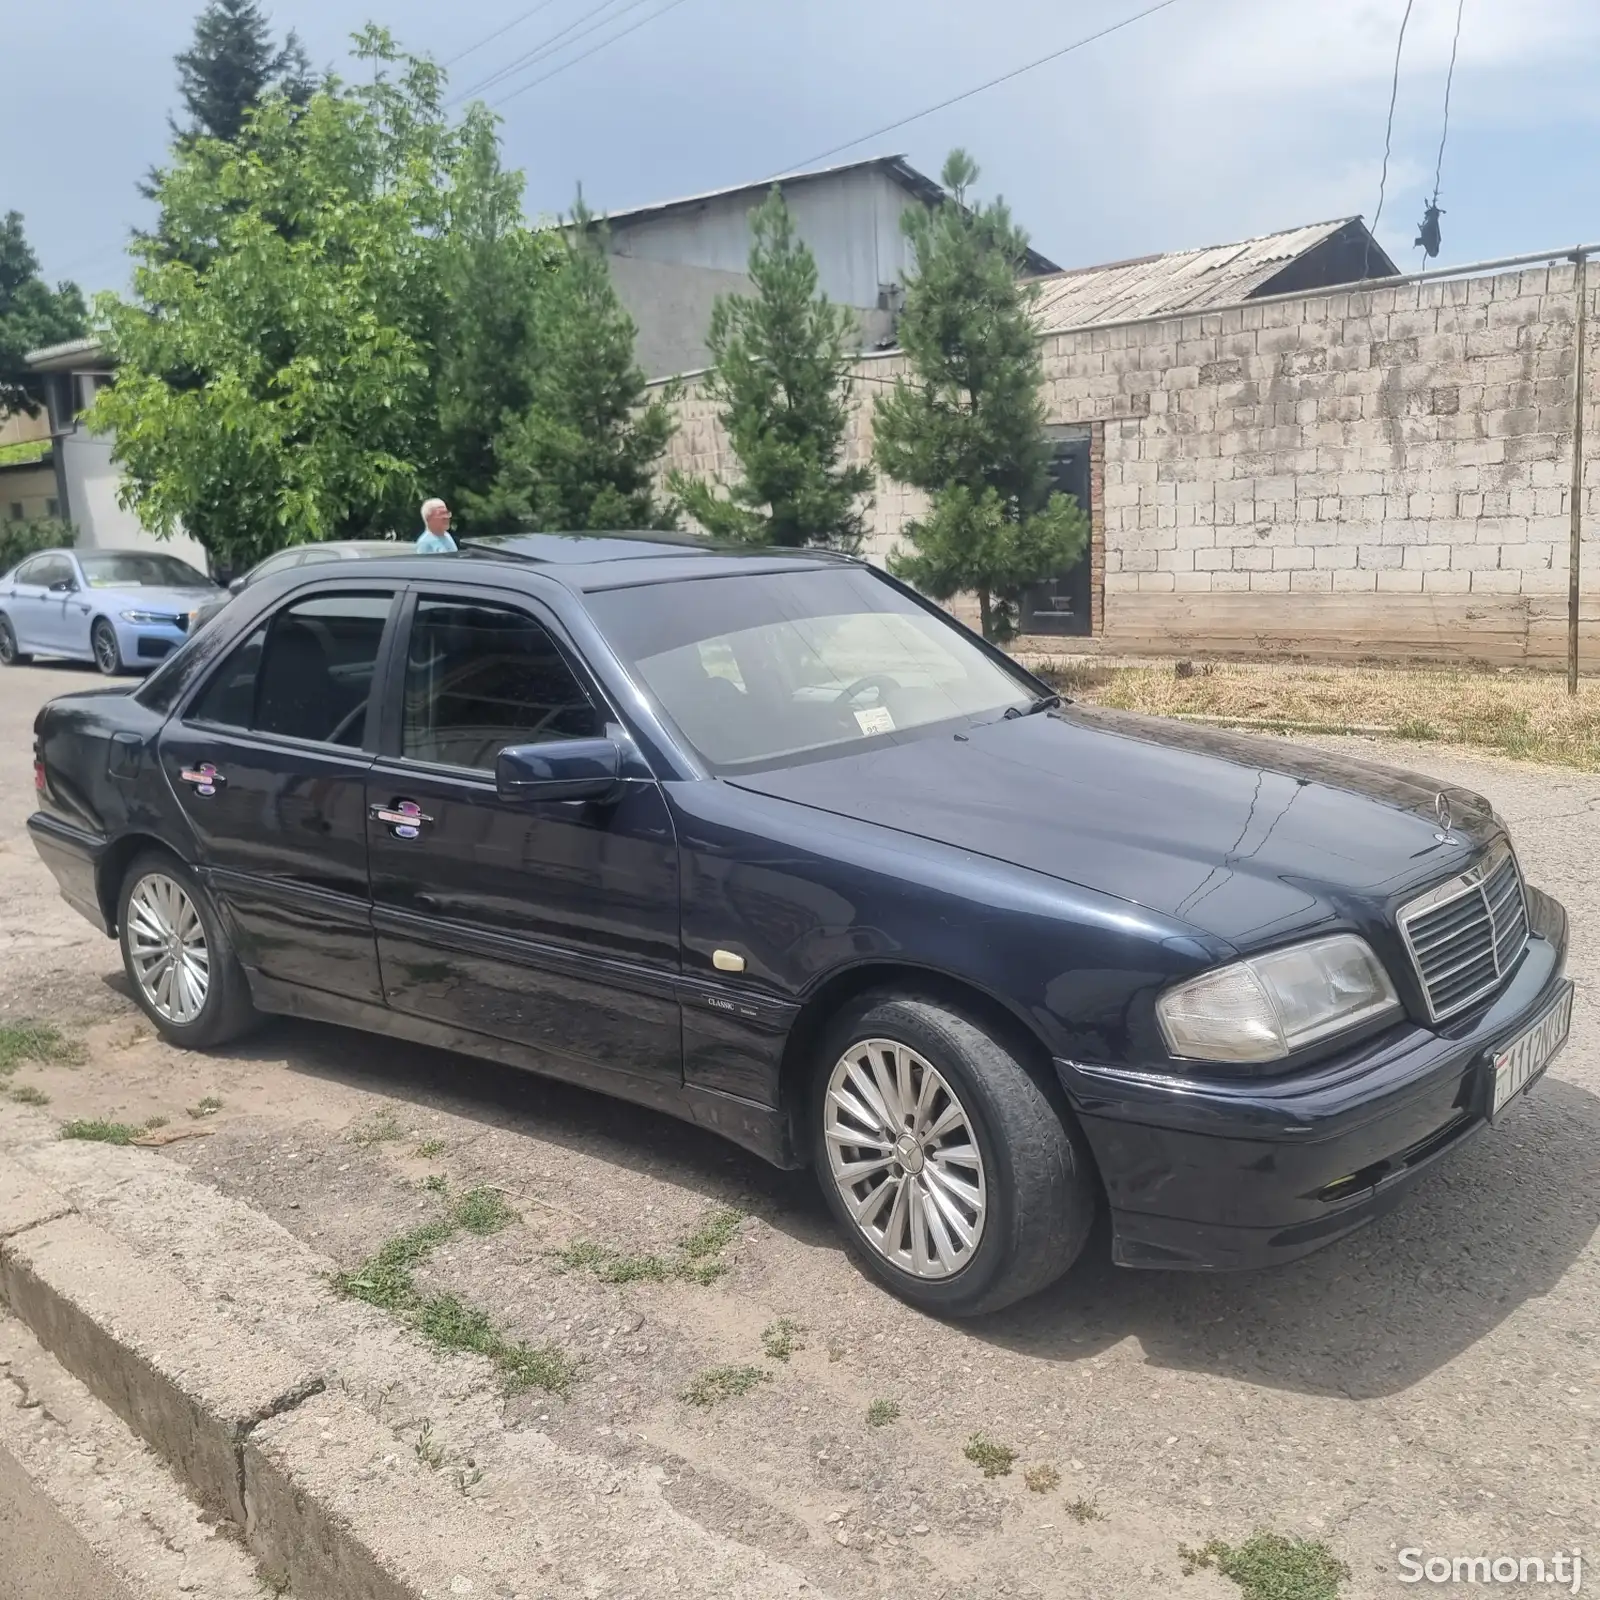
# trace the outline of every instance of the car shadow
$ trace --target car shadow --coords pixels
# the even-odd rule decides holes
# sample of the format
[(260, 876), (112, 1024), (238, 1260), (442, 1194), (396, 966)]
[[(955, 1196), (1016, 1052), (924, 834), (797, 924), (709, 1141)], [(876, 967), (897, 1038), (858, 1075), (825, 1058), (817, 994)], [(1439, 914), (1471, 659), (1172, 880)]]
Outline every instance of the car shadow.
[[(992, 1316), (952, 1325), (967, 1336), (1043, 1361), (1079, 1363), (1133, 1336), (1151, 1363), (1320, 1396), (1372, 1399), (1403, 1391), (1462, 1354), (1525, 1303), (1553, 1291), (1600, 1227), (1600, 1098), (1568, 1081), (1550, 1077), (1493, 1129), (1472, 1140), (1373, 1224), (1299, 1262), (1263, 1271), (1207, 1274), (1123, 1270), (1111, 1265), (1109, 1227), (1102, 1217), (1080, 1261), (1063, 1279), (1030, 1300)], [(522, 1134), (662, 1180), (710, 1204), (737, 1205), (808, 1248), (844, 1251), (810, 1172), (782, 1172), (708, 1131), (637, 1105), (515, 1068), (329, 1025), (281, 1018), (222, 1054), (237, 1060), (286, 1061), (291, 1070)]]

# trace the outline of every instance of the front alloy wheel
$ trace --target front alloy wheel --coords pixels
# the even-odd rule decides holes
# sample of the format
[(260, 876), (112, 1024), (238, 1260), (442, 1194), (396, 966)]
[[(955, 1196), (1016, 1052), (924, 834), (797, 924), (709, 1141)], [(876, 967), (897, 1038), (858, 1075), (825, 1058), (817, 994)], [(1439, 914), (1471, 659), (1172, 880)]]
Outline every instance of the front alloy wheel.
[(825, 1101), (825, 1138), (832, 1178), (864, 1241), (888, 1262), (922, 1280), (945, 1279), (964, 1269), (981, 1243), (988, 1211), (987, 1176), (968, 1113), (948, 1082), (926, 1058), (900, 1041), (874, 1038), (854, 1043), (832, 1068)]
[(115, 630), (109, 622), (103, 618), (95, 620), (91, 632), (91, 643), (96, 666), (103, 675), (116, 676), (122, 672), (123, 666)]
[(200, 913), (182, 886), (164, 873), (152, 872), (136, 881), (129, 894), (127, 905), (127, 939), (130, 964), (147, 1006), (166, 1022), (182, 1027), (193, 1024), (204, 1008), (210, 986), (210, 954)]

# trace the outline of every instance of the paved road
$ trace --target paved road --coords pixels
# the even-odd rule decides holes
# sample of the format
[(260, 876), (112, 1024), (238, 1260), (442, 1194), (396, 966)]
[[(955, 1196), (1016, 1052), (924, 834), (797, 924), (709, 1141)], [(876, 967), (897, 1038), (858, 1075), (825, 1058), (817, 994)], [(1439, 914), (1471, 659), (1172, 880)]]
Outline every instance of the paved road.
[(9, 1453), (0, 1448), (0, 1600), (131, 1600), (128, 1591), (45, 1499), (41, 1497)]

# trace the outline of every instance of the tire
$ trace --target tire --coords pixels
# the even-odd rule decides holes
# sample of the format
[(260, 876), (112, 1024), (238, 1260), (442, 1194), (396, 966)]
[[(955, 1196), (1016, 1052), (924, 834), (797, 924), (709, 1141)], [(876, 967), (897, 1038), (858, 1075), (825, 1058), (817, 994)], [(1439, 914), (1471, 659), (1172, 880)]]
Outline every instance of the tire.
[(115, 630), (110, 622), (102, 617), (95, 620), (91, 628), (91, 646), (95, 665), (102, 675), (112, 677), (123, 675), (125, 671)]
[[(149, 851), (136, 858), (125, 873), (118, 900), (118, 935), (126, 973), (136, 999), (162, 1036), (169, 1042), (188, 1049), (212, 1049), (244, 1035), (258, 1023), (244, 973), (215, 905), (190, 869), (165, 851)], [(184, 961), (175, 965), (170, 958), (175, 947), (169, 941), (174, 926), (184, 935)], [(168, 960), (159, 962), (164, 944)]]
[(26, 665), (31, 662), (32, 657), (19, 651), (14, 629), (8, 617), (0, 614), (0, 667)]
[[(879, 993), (855, 1003), (828, 1030), (814, 1080), (811, 1101), (815, 1165), (825, 1199), (858, 1262), (890, 1290), (922, 1311), (953, 1318), (991, 1313), (1031, 1295), (1066, 1272), (1083, 1248), (1096, 1212), (1098, 1193), (1091, 1157), (1081, 1134), (1009, 1048), (977, 1021), (944, 1005), (908, 996)], [(869, 1105), (856, 1086), (864, 1077), (890, 1112), (882, 1086), (905, 1082), (925, 1100), (922, 1126), (946, 1131), (924, 1143), (912, 1131), (891, 1148), (883, 1138), (884, 1118), (875, 1110), (864, 1119), (845, 1108)], [(881, 1161), (893, 1151), (883, 1177), (839, 1175), (840, 1161)], [(847, 1137), (877, 1122), (879, 1126), (856, 1146)], [(917, 1208), (930, 1220), (924, 1231), (910, 1225)], [(891, 1192), (891, 1186), (906, 1190), (905, 1215)], [(966, 1224), (965, 1240), (947, 1218)], [(864, 1227), (852, 1208), (865, 1204)], [(960, 1141), (963, 1121), (972, 1142)]]

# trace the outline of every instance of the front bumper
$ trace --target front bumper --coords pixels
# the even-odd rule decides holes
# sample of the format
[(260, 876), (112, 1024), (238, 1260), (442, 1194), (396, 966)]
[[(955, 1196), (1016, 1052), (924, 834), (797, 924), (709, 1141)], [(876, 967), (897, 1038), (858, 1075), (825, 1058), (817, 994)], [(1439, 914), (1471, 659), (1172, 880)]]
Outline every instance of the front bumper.
[(1201, 1269), (1246, 1268), (1293, 1260), (1365, 1224), (1393, 1206), (1424, 1171), (1489, 1124), (1494, 1054), (1529, 1026), (1563, 992), (1567, 933), (1566, 913), (1555, 900), (1531, 888), (1527, 893), (1532, 937), (1509, 981), (1487, 1007), (1436, 1030), (1407, 1025), (1285, 1079), (1193, 1079), (1057, 1060), (1057, 1072), (1099, 1163), (1112, 1212), (1114, 1260), (1125, 1266)]
[(183, 627), (163, 624), (135, 624), (119, 621), (117, 631), (123, 661), (128, 667), (153, 666), (180, 647), (189, 638), (189, 630)]

